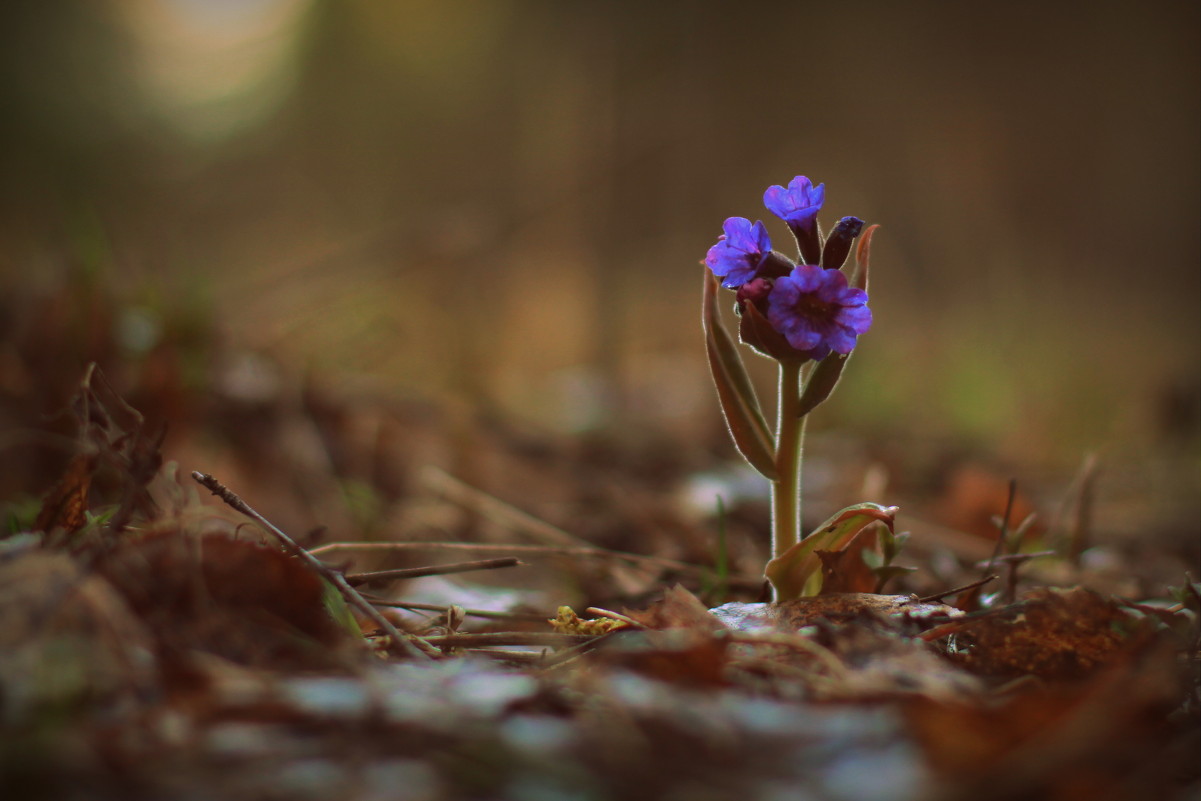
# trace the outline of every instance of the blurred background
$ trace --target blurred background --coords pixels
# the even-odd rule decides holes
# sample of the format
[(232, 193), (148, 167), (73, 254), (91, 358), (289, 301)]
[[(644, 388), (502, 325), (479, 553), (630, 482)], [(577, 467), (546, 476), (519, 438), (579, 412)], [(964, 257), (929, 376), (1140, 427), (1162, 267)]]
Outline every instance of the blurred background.
[[(801, 173), (827, 185), (825, 224), (850, 213), (877, 224), (871, 304), (876, 318), (834, 400), (813, 417), (815, 459), (851, 441), (868, 445), (902, 480), (909, 463), (967, 453), (1061, 493), (1087, 453), (1100, 453), (1113, 478), (1104, 498), (1141, 497), (1122, 525), (1136, 531), (1150, 513), (1195, 537), (1201, 489), (1201, 253), (1199, 249), (1199, 6), (1193, 2), (1063, 4), (606, 2), (556, 3), (515, 0), (69, 0), (6, 4), (0, 29), (0, 255), (6, 320), (0, 322), (0, 393), (31, 413), (63, 401), (87, 360), (97, 358), (141, 407), (172, 421), (171, 437), (185, 437), (197, 398), (217, 385), (250, 398), (282, 374), (320, 376), (345, 391), (485, 411), (565, 436), (635, 433), (704, 445), (729, 460), (705, 363), (699, 323), (702, 259), (728, 215), (763, 219), (779, 243), (787, 230), (761, 207), (762, 190)], [(770, 363), (755, 360), (765, 396), (772, 396)]]

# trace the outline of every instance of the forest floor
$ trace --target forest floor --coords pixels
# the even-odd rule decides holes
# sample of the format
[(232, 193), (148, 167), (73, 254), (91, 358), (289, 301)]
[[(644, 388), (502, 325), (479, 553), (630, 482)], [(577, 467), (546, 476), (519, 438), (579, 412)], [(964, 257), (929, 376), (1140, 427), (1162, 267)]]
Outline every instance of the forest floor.
[[(124, 399), (91, 368), (56, 403), (70, 402), (47, 436), (64, 445), (49, 457), (7, 463), (0, 556), (0, 796), (6, 799), (589, 799), (1090, 799), (1201, 798), (1197, 530), (1157, 522), (1138, 538), (1099, 521), (1093, 468), (1085, 465), (1053, 518), (1033, 518), (1039, 487), (1013, 493), (1007, 475), (984, 461), (948, 461), (934, 482), (887, 480), (887, 457), (813, 459), (807, 477), (828, 505), (806, 513), (815, 522), (859, 493), (891, 495), (926, 514), (901, 519), (912, 534), (893, 571), (880, 572), (872, 541), (824, 556), (823, 594), (782, 604), (764, 604), (766, 503), (738, 469), (711, 448), (641, 436), (554, 437), (494, 416), (370, 400), (289, 378), (264, 388), (232, 371), (200, 399), (145, 381)], [(9, 431), (42, 431), (51, 406), (45, 386), (4, 407)]]

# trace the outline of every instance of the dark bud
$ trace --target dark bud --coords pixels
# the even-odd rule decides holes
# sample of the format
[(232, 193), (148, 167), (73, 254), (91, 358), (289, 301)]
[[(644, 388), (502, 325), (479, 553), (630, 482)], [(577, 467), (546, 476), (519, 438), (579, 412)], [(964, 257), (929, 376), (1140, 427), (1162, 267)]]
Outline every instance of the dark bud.
[(762, 312), (766, 313), (767, 299), (773, 285), (773, 281), (767, 278), (757, 277), (739, 287), (736, 292), (737, 312), (741, 317), (745, 304), (749, 303), (756, 306)]
[(739, 340), (745, 345), (751, 346), (754, 350), (768, 358), (780, 361), (795, 359), (801, 355), (784, 339), (784, 335), (771, 326), (764, 312), (759, 310), (759, 306), (749, 303), (742, 307), (742, 314), (739, 320)]
[(774, 279), (790, 274), (796, 265), (793, 261), (778, 251), (773, 250), (768, 252), (758, 266), (756, 273), (756, 278)]
[(837, 269), (841, 268), (850, 252), (853, 242), (860, 233), (864, 225), (864, 220), (851, 216), (840, 219), (827, 238), (821, 256), (821, 266), (826, 269)]
[(780, 361), (808, 360), (808, 357), (790, 346), (785, 337), (772, 327), (765, 314), (766, 302), (763, 303), (764, 311), (755, 302), (749, 302), (742, 306), (739, 323), (739, 337), (742, 342), (761, 354)]

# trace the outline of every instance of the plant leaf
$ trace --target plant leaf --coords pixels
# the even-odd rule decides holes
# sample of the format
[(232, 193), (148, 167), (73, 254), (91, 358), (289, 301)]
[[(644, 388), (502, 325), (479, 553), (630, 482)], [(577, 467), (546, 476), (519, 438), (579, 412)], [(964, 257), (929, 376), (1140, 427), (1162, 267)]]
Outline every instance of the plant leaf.
[(832, 352), (816, 364), (805, 383), (801, 396), (798, 416), (802, 417), (807, 414), (830, 397), (839, 381), (846, 363), (849, 359), (851, 354), (840, 354)]
[(761, 411), (750, 380), (735, 344), (718, 317), (716, 305), (717, 279), (706, 271), (702, 319), (710, 368), (718, 393), (720, 405), (733, 441), (741, 454), (753, 467), (770, 480), (778, 479), (775, 461), (773, 440)]
[(781, 362), (796, 359), (801, 354), (790, 346), (785, 337), (774, 329), (766, 318), (753, 303), (744, 303), (739, 325), (739, 336), (742, 343), (750, 347), (763, 355)]
[(914, 572), (919, 568), (907, 566), (888, 565), (877, 567), (872, 569), (878, 580), (875, 590), (878, 593), (882, 591), (887, 582), (894, 578), (906, 575)]
[(776, 590), (778, 600), (787, 600), (818, 593), (821, 582), (821, 561), (815, 551), (822, 550), (839, 550), (845, 547), (863, 530), (876, 523), (882, 523), (892, 532), (897, 507), (886, 507), (873, 503), (860, 503), (837, 512), (808, 536), (768, 563), (764, 573)]
[(322, 578), (321, 598), (323, 605), (335, 622), (353, 636), (361, 638), (362, 632), (354, 616), (340, 591), (334, 585)]
[(726, 331), (717, 312), (716, 300), (719, 287), (717, 278), (706, 270), (706, 285), (704, 303), (704, 312), (702, 321), (707, 337), (712, 333), (719, 357), (735, 389), (748, 403), (756, 418), (756, 424), (766, 436), (770, 434), (766, 421), (760, 409), (752, 383), (743, 363), (736, 343)]
[(870, 253), (871, 241), (875, 231), (880, 227), (877, 223), (868, 227), (861, 236), (856, 250), (856, 265), (848, 283), (865, 291), (868, 291)]

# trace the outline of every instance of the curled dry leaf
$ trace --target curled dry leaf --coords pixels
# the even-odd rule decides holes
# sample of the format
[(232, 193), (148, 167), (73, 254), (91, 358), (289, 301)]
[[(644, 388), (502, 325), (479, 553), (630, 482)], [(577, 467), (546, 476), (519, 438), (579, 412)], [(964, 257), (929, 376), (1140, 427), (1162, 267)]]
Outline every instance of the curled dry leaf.
[(847, 507), (835, 513), (809, 535), (769, 561), (764, 571), (766, 576), (775, 588), (777, 596), (782, 602), (820, 593), (822, 581), (822, 562), (816, 553), (820, 550), (835, 551), (847, 548), (869, 528), (882, 524), (893, 530), (897, 507), (886, 507), (870, 502)]
[(644, 610), (639, 611), (623, 610), (623, 614), (651, 629), (687, 629), (708, 632), (718, 631), (726, 627), (724, 623), (713, 615), (695, 595), (682, 586), (677, 584), (665, 592), (663, 598)]
[(685, 686), (712, 686), (725, 683), (727, 641), (718, 635), (725, 627), (695, 595), (680, 585), (676, 585), (646, 609), (637, 611), (623, 610), (623, 615), (645, 626), (648, 630), (643, 631), (631, 630), (619, 632), (597, 650), (596, 663), (605, 667), (626, 669), (650, 677)]
[(35, 531), (50, 533), (60, 529), (69, 536), (80, 530), (86, 523), (86, 513), (88, 509), (88, 497), (92, 476), (96, 466), (96, 454), (81, 452), (72, 457), (58, 482), (46, 495), (33, 527)]
[(875, 549), (877, 536), (874, 530), (864, 529), (846, 547), (836, 550), (818, 550), (814, 553), (820, 559), (822, 579), (821, 595), (841, 593), (872, 593), (876, 588), (878, 580), (876, 575), (863, 559), (863, 551)]
[(555, 632), (565, 634), (599, 635), (629, 626), (621, 621), (609, 618), (602, 618), (582, 619), (570, 606), (560, 606), (557, 611), (556, 617), (547, 621)]

